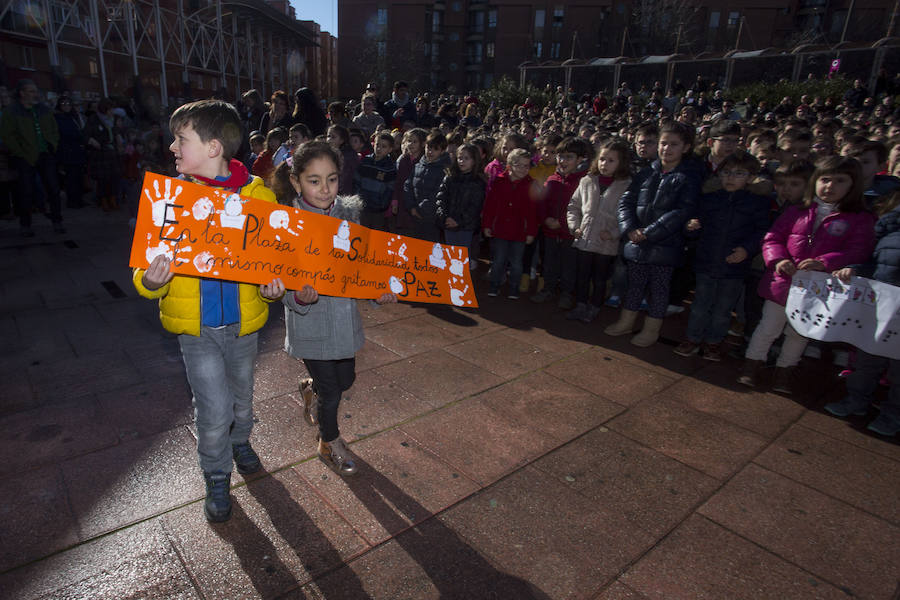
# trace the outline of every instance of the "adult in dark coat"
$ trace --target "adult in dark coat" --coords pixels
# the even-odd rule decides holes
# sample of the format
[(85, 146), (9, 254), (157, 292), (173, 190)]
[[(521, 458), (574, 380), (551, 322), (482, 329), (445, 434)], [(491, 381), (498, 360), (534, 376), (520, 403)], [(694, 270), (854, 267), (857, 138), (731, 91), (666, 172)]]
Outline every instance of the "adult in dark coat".
[(96, 184), (96, 197), (104, 210), (111, 210), (116, 208), (116, 199), (120, 176), (120, 162), (115, 140), (113, 105), (111, 100), (104, 98), (98, 103), (97, 112), (88, 118), (84, 131), (89, 153), (89, 171)]
[[(396, 81), (394, 84), (392, 98), (385, 103), (385, 109), (391, 118), (385, 118), (386, 123), (391, 124), (400, 118), (401, 122), (407, 120), (416, 123), (416, 107), (409, 95), (409, 87), (406, 81)], [(398, 117), (398, 111), (402, 109), (402, 117)]]
[(63, 233), (56, 160), (55, 154), (59, 141), (58, 128), (52, 111), (40, 102), (38, 88), (32, 80), (22, 79), (16, 86), (16, 102), (4, 109), (0, 121), (0, 137), (9, 151), (12, 162), (18, 173), (18, 189), (15, 197), (16, 207), (19, 216), (22, 235), (29, 237), (35, 235), (31, 228), (33, 198), (36, 192), (36, 182), (39, 177), (46, 193), (50, 211), (49, 215), (56, 232)]
[(268, 112), (263, 113), (258, 128), (259, 132), (263, 135), (267, 135), (269, 131), (277, 127), (281, 127), (288, 129), (295, 123), (290, 111), (290, 99), (286, 92), (282, 90), (277, 90), (272, 95), (270, 99), (270, 107)]
[(60, 143), (57, 152), (57, 162), (64, 168), (64, 186), (66, 193), (66, 203), (68, 208), (80, 208), (84, 206), (83, 195), (84, 168), (86, 164), (85, 141), (83, 134), (83, 125), (82, 118), (73, 108), (71, 99), (65, 95), (60, 97), (57, 103), (57, 111), (55, 115), (60, 137)]
[(328, 126), (328, 120), (315, 94), (311, 88), (304, 87), (299, 89), (295, 93), (295, 103), (293, 115), (293, 123), (303, 123), (308, 127), (313, 137), (324, 135)]

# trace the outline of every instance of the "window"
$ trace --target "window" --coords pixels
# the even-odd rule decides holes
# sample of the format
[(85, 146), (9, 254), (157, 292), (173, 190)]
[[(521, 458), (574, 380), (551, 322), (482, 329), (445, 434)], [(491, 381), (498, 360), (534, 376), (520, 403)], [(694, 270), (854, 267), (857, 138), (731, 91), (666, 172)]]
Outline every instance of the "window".
[(386, 41), (377, 41), (376, 46), (378, 59), (384, 59), (386, 55)]
[(477, 43), (469, 44), (468, 49), (468, 60), (469, 64), (478, 64), (482, 63), (483, 57), (483, 45), (479, 42)]
[(458, 32), (451, 32), (449, 36), (450, 41), (458, 41), (460, 36)]
[(382, 26), (387, 25), (388, 13), (387, 8), (377, 8), (377, 25)]
[(493, 82), (493, 74), (491, 73), (485, 73), (484, 78), (484, 86), (487, 88), (491, 86)]
[(484, 27), (485, 15), (483, 11), (475, 11), (470, 13), (470, 28), (473, 33), (484, 33)]
[(551, 44), (551, 58), (556, 58), (557, 60), (560, 56), (560, 49), (561, 45), (560, 42), (555, 42)]
[(553, 16), (552, 26), (557, 28), (562, 26), (564, 18), (564, 7), (561, 5), (556, 5), (554, 9)]
[(435, 11), (432, 15), (432, 33), (439, 33), (440, 31), (442, 19), (442, 13)]
[(21, 66), (22, 69), (33, 70), (35, 69), (32, 47), (22, 46), (21, 48), (22, 50), (21, 55), (22, 59)]
[(90, 59), (88, 64), (89, 68), (89, 73), (92, 78), (99, 78), (99, 68), (98, 63), (94, 58)]
[(740, 20), (740, 12), (730, 12), (728, 16), (728, 20), (727, 25), (728, 28), (733, 28), (737, 26)]
[(831, 23), (831, 33), (835, 35), (840, 35), (843, 30), (844, 24), (846, 20), (848, 12), (847, 10), (838, 10), (834, 11)]
[(440, 48), (438, 43), (431, 43), (431, 50), (432, 62), (438, 62), (440, 54)]
[(460, 12), (461, 10), (461, 3), (457, 1), (454, 1), (451, 5), (451, 9), (455, 12)]
[(495, 54), (495, 43), (493, 42), (487, 42), (486, 47), (485, 45), (486, 54), (487, 58), (494, 58)]
[(493, 9), (488, 11), (488, 28), (497, 28), (497, 9)]
[(542, 55), (542, 42), (536, 42), (534, 45), (534, 56), (540, 58)]
[(545, 15), (546, 11), (542, 9), (535, 11), (534, 26), (536, 30), (544, 28), (545, 22)]
[(717, 29), (719, 26), (721, 13), (718, 11), (712, 11), (710, 14), (709, 29)]

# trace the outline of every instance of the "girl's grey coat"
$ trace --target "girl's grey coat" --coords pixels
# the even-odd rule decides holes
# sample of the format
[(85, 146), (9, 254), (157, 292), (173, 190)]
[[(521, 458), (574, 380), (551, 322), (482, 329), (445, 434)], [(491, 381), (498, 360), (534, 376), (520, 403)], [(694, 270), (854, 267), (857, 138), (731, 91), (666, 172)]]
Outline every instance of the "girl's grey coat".
[[(284, 296), (286, 330), (285, 349), (291, 356), (301, 359), (324, 360), (333, 360), (353, 357), (364, 344), (364, 335), (361, 317), (355, 299), (320, 295), (315, 303), (307, 305), (298, 304), (294, 299), (294, 293), (290, 291)], [(298, 208), (358, 223), (362, 204), (357, 196), (337, 197), (334, 204), (329, 211), (320, 210), (300, 200), (297, 204)]]

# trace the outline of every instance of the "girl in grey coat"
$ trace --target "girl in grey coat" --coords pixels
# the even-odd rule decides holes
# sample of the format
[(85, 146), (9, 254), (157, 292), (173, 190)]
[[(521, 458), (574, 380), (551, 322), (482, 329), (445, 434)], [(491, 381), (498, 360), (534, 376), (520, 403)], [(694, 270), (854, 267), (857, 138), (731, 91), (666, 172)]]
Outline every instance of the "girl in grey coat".
[[(319, 295), (313, 286), (307, 284), (300, 290), (286, 293), (284, 297), (286, 329), (285, 349), (290, 355), (303, 361), (311, 377), (302, 382), (300, 389), (304, 402), (304, 414), (307, 421), (318, 426), (318, 457), (340, 476), (356, 473), (356, 466), (339, 432), (337, 420), (340, 399), (343, 393), (351, 387), (355, 379), (355, 354), (365, 342), (362, 324), (355, 299)], [(301, 209), (358, 223), (362, 204), (358, 197), (337, 197), (341, 168), (341, 154), (323, 141), (303, 143), (295, 152), (290, 169), (290, 183), (299, 196), (295, 204)], [(387, 293), (375, 300), (379, 304), (397, 302), (396, 294)]]

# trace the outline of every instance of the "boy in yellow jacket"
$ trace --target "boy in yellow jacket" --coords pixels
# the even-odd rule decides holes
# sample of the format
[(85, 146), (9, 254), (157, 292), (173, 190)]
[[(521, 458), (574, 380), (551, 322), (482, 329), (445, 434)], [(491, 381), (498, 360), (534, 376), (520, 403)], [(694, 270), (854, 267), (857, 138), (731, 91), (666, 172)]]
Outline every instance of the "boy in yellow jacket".
[[(177, 334), (192, 392), (198, 440), (199, 462), (206, 482), (205, 517), (210, 522), (226, 521), (231, 515), (230, 481), (233, 461), (240, 473), (249, 474), (263, 468), (249, 441), (253, 420), (253, 371), (257, 348), (258, 331), (268, 319), (268, 303), (280, 299), (286, 289), (278, 277), (266, 286), (174, 275), (170, 269), (170, 259), (158, 255), (146, 270), (134, 269), (133, 282), (141, 296), (159, 299), (160, 319), (165, 329)], [(181, 178), (275, 203), (275, 196), (258, 177), (250, 175), (242, 163), (232, 158), (240, 146), (242, 131), (240, 119), (234, 107), (224, 101), (204, 100), (183, 105), (174, 112), (170, 120), (170, 128), (176, 139), (171, 146)]]

